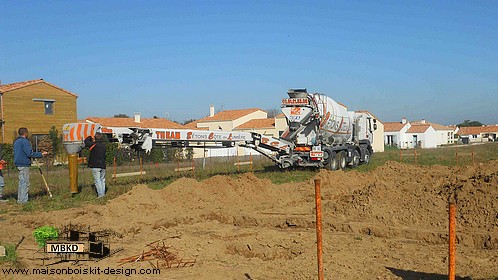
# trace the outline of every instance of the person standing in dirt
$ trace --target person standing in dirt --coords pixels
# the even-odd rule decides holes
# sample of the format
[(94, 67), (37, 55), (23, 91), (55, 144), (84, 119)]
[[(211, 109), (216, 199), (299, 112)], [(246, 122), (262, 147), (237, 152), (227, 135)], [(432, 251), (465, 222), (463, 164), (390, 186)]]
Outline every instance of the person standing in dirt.
[(30, 141), (27, 139), (28, 135), (28, 129), (24, 127), (18, 129), (19, 137), (15, 140), (14, 145), (14, 164), (19, 172), (18, 198), (17, 203), (20, 204), (24, 204), (28, 202), (28, 196), (30, 184), (29, 179), (29, 172), (32, 158), (41, 158), (49, 153), (45, 152), (42, 153), (33, 151)]
[(90, 154), (88, 162), (88, 167), (91, 168), (94, 179), (96, 189), (98, 198), (104, 197), (106, 188), (105, 189), (106, 166), (106, 145), (102, 142), (103, 136), (100, 132), (96, 132), (94, 139), (90, 136), (84, 140), (85, 146), (87, 148), (90, 150)]

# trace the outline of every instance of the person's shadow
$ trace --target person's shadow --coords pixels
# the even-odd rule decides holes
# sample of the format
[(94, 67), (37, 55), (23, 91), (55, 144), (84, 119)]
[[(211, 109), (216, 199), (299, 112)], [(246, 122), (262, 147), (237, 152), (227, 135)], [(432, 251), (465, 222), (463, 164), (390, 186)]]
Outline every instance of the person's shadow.
[[(444, 280), (449, 279), (447, 275), (431, 273), (419, 272), (394, 268), (390, 267), (385, 267), (389, 270), (395, 275), (402, 278), (404, 280)], [(472, 280), (472, 278), (470, 277), (461, 277), (457, 276), (456, 279), (459, 280)], [(498, 280), (498, 278), (494, 279)]]

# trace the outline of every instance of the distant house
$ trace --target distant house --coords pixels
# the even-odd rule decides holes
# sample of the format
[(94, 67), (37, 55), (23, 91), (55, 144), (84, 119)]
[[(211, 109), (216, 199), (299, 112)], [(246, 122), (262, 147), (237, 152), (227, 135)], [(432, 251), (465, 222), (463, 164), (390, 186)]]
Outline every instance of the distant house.
[(17, 137), (17, 130), (21, 127), (27, 127), (31, 135), (36, 139), (40, 136), (48, 134), (52, 126), (55, 126), (57, 130), (61, 133), (62, 127), (65, 123), (77, 122), (77, 95), (71, 92), (47, 82), (41, 79), (0, 85), (0, 93), (1, 139), (2, 143), (12, 143)]
[(385, 144), (389, 146), (393, 146), (401, 148), (408, 148), (408, 141), (406, 133), (411, 126), (411, 124), (404, 117), (401, 122), (385, 122), (384, 124)]
[(473, 127), (458, 127), (455, 133), (458, 134), (464, 143), (486, 142), (493, 141), (498, 141), (498, 124), (496, 125), (483, 126)]
[(257, 119), (253, 119), (238, 126), (234, 128), (234, 131), (239, 131), (254, 132), (259, 133), (263, 135), (270, 136), (277, 138), (284, 132), (287, 127), (287, 124), (285, 116), (286, 115), (280, 114), (273, 118)]
[(195, 121), (185, 125), (186, 128), (194, 129), (209, 130), (217, 130), (232, 131), (234, 128), (254, 119), (267, 119), (267, 113), (263, 110), (256, 108), (233, 110), (225, 110), (215, 114), (214, 111), (214, 106), (210, 106), (210, 114), (209, 116)]
[(408, 122), (406, 118), (403, 118), (401, 122), (385, 122), (385, 139), (384, 143), (389, 146), (395, 146), (403, 149), (410, 148), (434, 148), (443, 145), (454, 143), (454, 129), (451, 127), (428, 122), (429, 121), (424, 120)]

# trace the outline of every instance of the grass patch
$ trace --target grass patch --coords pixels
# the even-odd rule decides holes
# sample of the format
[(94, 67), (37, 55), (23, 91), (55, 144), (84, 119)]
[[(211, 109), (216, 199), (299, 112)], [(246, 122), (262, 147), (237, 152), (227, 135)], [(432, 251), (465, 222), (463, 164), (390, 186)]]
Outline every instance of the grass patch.
[[(281, 170), (265, 157), (253, 156), (253, 166), (247, 165), (238, 167), (233, 164), (239, 161), (248, 161), (250, 158), (206, 158), (204, 170), (202, 158), (194, 161), (195, 171), (175, 172), (174, 169), (178, 167), (190, 167), (193, 162), (167, 163), (151, 164), (146, 162), (142, 167), (146, 173), (141, 176), (123, 177), (113, 180), (111, 175), (115, 172), (113, 166), (109, 166), (107, 170), (107, 191), (105, 199), (97, 199), (93, 184), (93, 178), (89, 169), (85, 166), (79, 166), (79, 183), (80, 193), (73, 195), (69, 192), (69, 177), (67, 167), (42, 167), (54, 198), (48, 198), (41, 177), (35, 167), (31, 171), (31, 185), (28, 203), (22, 206), (16, 205), (18, 179), (15, 171), (4, 171), (5, 182), (4, 195), (10, 199), (8, 212), (15, 211), (31, 212), (36, 211), (49, 211), (80, 207), (87, 204), (105, 204), (108, 200), (119, 196), (127, 192), (136, 184), (145, 184), (152, 189), (163, 189), (179, 178), (184, 177), (191, 178), (201, 181), (216, 175), (223, 175), (236, 177), (243, 173), (253, 171), (258, 178), (268, 179), (274, 184), (280, 184), (306, 181), (314, 177), (320, 169), (314, 168), (299, 168), (288, 170)], [(456, 152), (459, 154), (458, 166), (472, 165), (472, 153), (474, 153), (474, 163), (498, 159), (498, 143), (486, 143), (486, 144), (467, 146), (452, 146), (434, 149), (417, 149), (417, 164), (424, 166), (437, 164), (449, 166), (456, 166)], [(360, 172), (367, 172), (383, 165), (388, 161), (400, 161), (400, 149), (389, 147), (382, 153), (373, 154), (370, 164), (362, 165), (355, 169), (348, 168), (346, 171), (356, 170)], [(116, 173), (136, 172), (141, 169), (137, 161), (116, 167)], [(401, 161), (406, 164), (415, 164), (414, 149), (401, 150), (402, 157)]]
[(306, 168), (306, 169), (280, 170), (271, 171), (265, 172), (259, 172), (255, 173), (255, 176), (261, 179), (268, 179), (274, 184), (281, 184), (295, 182), (303, 182), (308, 180), (312, 178), (317, 174), (319, 169), (313, 168)]
[(0, 264), (4, 265), (8, 265), (16, 267), (19, 265), (17, 252), (14, 244), (0, 242), (0, 246), (4, 246), (5, 247), (6, 255), (5, 257), (0, 257)]

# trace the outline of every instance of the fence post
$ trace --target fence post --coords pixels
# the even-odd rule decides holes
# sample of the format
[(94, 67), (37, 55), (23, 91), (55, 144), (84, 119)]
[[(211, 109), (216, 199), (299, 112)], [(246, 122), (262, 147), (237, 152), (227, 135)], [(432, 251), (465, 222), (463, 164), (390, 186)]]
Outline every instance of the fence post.
[(473, 146), (472, 149), (472, 164), (475, 165), (475, 151)]
[(140, 180), (142, 183), (142, 179), (143, 177), (142, 178), (143, 170), (143, 161), (141, 153), (139, 154), (140, 168)]
[(415, 165), (418, 165), (418, 158), (416, 157), (418, 157), (416, 148), (414, 151)]
[(253, 172), (253, 164), (252, 155), (252, 151), (250, 154), (250, 171)]
[(456, 272), (455, 274), (456, 258), (456, 206), (455, 202), (450, 202), (449, 205), (449, 252), (448, 275), (448, 279), (451, 280), (455, 280)]
[(116, 156), (115, 156), (113, 161), (114, 169), (114, 174), (113, 178), (114, 182), (116, 182), (117, 174), (116, 158)]
[(400, 162), (402, 162), (402, 151), (403, 150), (399, 149), (399, 154)]
[(322, 228), (321, 195), (320, 187), (321, 183), (321, 179), (314, 179), (315, 187), (315, 195), (316, 217), (316, 223), (317, 245), (317, 253), (318, 275), (318, 280), (324, 280), (323, 259), (323, 253), (322, 232)]
[(457, 142), (455, 154), (456, 158), (456, 166), (458, 166), (458, 144)]

